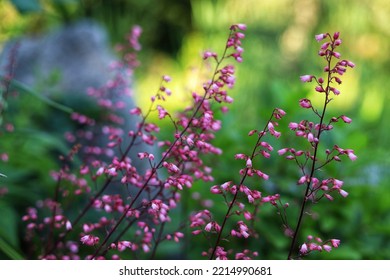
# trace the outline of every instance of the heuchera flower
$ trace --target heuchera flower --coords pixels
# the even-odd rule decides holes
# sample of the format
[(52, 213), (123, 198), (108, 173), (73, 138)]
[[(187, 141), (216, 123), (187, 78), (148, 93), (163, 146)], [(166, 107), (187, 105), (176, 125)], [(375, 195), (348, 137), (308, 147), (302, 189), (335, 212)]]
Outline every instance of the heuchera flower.
[(315, 35), (315, 39), (318, 41), (320, 41), (326, 38), (327, 36), (328, 35), (323, 33), (321, 34)]
[(85, 236), (81, 237), (80, 241), (84, 244), (89, 246), (93, 246), (99, 243), (99, 237), (98, 237), (91, 235), (83, 235)]
[(300, 77), (300, 80), (303, 82), (311, 82), (314, 76), (310, 75), (304, 75)]
[[(299, 122), (291, 122), (288, 127), (294, 131), (296, 136), (306, 138), (310, 144), (306, 151), (297, 151), (293, 148), (285, 148), (277, 150), (279, 155), (283, 155), (287, 153), (286, 159), (295, 161), (301, 171), (301, 175), (296, 184), (306, 186), (305, 196), (301, 208), (300, 216), (298, 218), (297, 228), (293, 235), (293, 240), (290, 248), (289, 257), (291, 257), (296, 246), (295, 242), (303, 216), (305, 212), (306, 204), (309, 201), (316, 203), (323, 198), (333, 201), (332, 192), (337, 192), (344, 197), (348, 197), (348, 192), (343, 189), (343, 181), (334, 178), (326, 179), (321, 179), (315, 178), (322, 172), (319, 172), (324, 166), (334, 161), (341, 161), (340, 156), (344, 155), (348, 156), (351, 160), (356, 160), (357, 158), (352, 149), (343, 149), (334, 144), (333, 150), (327, 149), (325, 151), (326, 157), (322, 157), (319, 151), (321, 137), (323, 131), (330, 131), (334, 128), (332, 124), (336, 122), (340, 119), (345, 123), (349, 124), (353, 121), (345, 115), (337, 117), (332, 117), (327, 121), (326, 113), (328, 105), (332, 100), (334, 96), (340, 95), (340, 90), (333, 86), (342, 84), (341, 76), (344, 75), (348, 67), (353, 68), (355, 64), (345, 59), (341, 59), (342, 55), (336, 50), (342, 43), (339, 32), (336, 32), (332, 35), (328, 33), (322, 33), (314, 36), (318, 42), (325, 40), (321, 45), (318, 54), (326, 62), (323, 69), (327, 77), (325, 78), (308, 75), (299, 76), (302, 82), (315, 82), (315, 91), (323, 94), (325, 98), (324, 105), (322, 110), (318, 110), (309, 99), (303, 98), (299, 100), (300, 107), (312, 110), (317, 121), (303, 120)], [(299, 250), (301, 255), (305, 255), (313, 251), (329, 251), (333, 248), (337, 247), (339, 240), (335, 240), (323, 242), (320, 238), (316, 238), (314, 243), (313, 237), (308, 236), (308, 241), (302, 245)], [(328, 244), (331, 242), (332, 246)]]
[(336, 248), (340, 245), (340, 240), (338, 239), (332, 239), (330, 240), (333, 247)]
[(300, 252), (302, 254), (306, 254), (308, 252), (308, 248), (306, 243), (304, 243), (301, 245)]
[(301, 99), (299, 102), (300, 106), (303, 108), (310, 108), (312, 107), (311, 102), (309, 99), (303, 98), (305, 99)]

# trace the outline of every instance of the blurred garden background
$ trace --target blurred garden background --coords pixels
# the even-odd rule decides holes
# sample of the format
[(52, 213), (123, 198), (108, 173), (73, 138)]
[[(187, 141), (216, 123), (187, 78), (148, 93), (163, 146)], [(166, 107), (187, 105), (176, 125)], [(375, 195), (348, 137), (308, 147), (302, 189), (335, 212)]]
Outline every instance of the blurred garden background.
[[(171, 89), (173, 94), (166, 106), (171, 110), (178, 110), (185, 107), (191, 93), (205, 81), (205, 66), (201, 55), (204, 50), (222, 51), (227, 38), (229, 25), (243, 22), (248, 26), (245, 32), (243, 62), (237, 66), (237, 83), (231, 94), (234, 99), (228, 114), (220, 116), (223, 123), (214, 143), (224, 151), (221, 157), (209, 159), (214, 171), (215, 183), (197, 183), (188, 193), (188, 197), (209, 197), (210, 185), (238, 179), (243, 162), (234, 160), (234, 154), (251, 152), (254, 139), (247, 136), (249, 130), (262, 128), (275, 106), (288, 112), (280, 127), (285, 136), (273, 144), (275, 149), (294, 145), (295, 137), (287, 128), (288, 122), (302, 120), (305, 112), (299, 108), (298, 100), (308, 96), (320, 102), (313, 90), (313, 84), (304, 84), (298, 79), (300, 75), (321, 73), (323, 62), (317, 55), (320, 44), (313, 39), (315, 34), (339, 31), (343, 42), (339, 50), (344, 58), (355, 62), (356, 68), (347, 71), (340, 88), (341, 94), (331, 102), (329, 115), (346, 115), (354, 120), (350, 125), (337, 124), (328, 140), (344, 148), (353, 148), (359, 160), (352, 162), (346, 161), (329, 166), (329, 173), (344, 181), (344, 189), (350, 193), (347, 198), (336, 198), (334, 202), (323, 201), (312, 208), (303, 228), (302, 237), (308, 234), (341, 239), (341, 246), (329, 253), (314, 253), (308, 258), (319, 259), (390, 259), (390, 125), (390, 98), (388, 93), (390, 86), (390, 2), (386, 0), (190, 0), (30, 0), (0, 0), (0, 49), (10, 39), (29, 34), (40, 34), (59, 26), (85, 18), (92, 18), (107, 28), (112, 46), (120, 42), (133, 25), (140, 25), (143, 30), (141, 38), (142, 50), (139, 56), (141, 64), (135, 74), (135, 98), (140, 107), (147, 107), (150, 96), (158, 89), (162, 75), (172, 76)], [(0, 136), (0, 153), (7, 152), (9, 158), (0, 160), (0, 172), (8, 177), (0, 177), (0, 190), (6, 190), (0, 196), (0, 259), (24, 257), (22, 216), (26, 208), (48, 193), (53, 184), (49, 171), (59, 165), (49, 152), (54, 147), (62, 147), (62, 140), (32, 121), (44, 119), (48, 109), (46, 104), (31, 97), (21, 98), (13, 121), (20, 129), (17, 134)], [(295, 185), (300, 173), (294, 164), (276, 155), (259, 164), (263, 171), (271, 176), (271, 180), (265, 184), (252, 183), (267, 192), (280, 193), (289, 204), (292, 217), (297, 214), (301, 189)], [(243, 245), (259, 251), (259, 259), (286, 259), (290, 239), (285, 237), (274, 208), (264, 207), (258, 222), (259, 238)], [(201, 251), (208, 247), (200, 236), (192, 238), (184, 247), (175, 247), (174, 250), (185, 250), (185, 258), (199, 259)], [(171, 258), (172, 247), (162, 245), (158, 258)], [(199, 207), (197, 199), (186, 199), (183, 207), (187, 210)], [(221, 201), (213, 201), (214, 207), (224, 213), (226, 209)]]

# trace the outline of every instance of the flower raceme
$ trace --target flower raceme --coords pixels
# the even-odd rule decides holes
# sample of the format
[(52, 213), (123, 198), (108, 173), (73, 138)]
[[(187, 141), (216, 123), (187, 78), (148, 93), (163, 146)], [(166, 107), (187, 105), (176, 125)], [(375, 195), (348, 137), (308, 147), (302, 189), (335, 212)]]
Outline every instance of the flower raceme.
[[(249, 186), (246, 182), (249, 177), (253, 177), (257, 179), (268, 180), (270, 176), (255, 167), (255, 161), (258, 157), (266, 159), (270, 157), (273, 150), (272, 145), (263, 138), (268, 135), (271, 137), (279, 138), (281, 134), (274, 128), (278, 126), (278, 121), (286, 114), (284, 110), (278, 108), (273, 110), (272, 114), (262, 130), (251, 130), (247, 135), (252, 136), (257, 135), (257, 140), (251, 153), (249, 154), (239, 153), (235, 155), (235, 159), (245, 161), (244, 168), (238, 171), (241, 177), (240, 182), (236, 184), (231, 181), (226, 182), (220, 185), (213, 185), (209, 191), (213, 194), (222, 196), (224, 198), (227, 208), (224, 218), (217, 231), (211, 232), (217, 236), (213, 247), (202, 254), (212, 259), (227, 259), (232, 250), (225, 248), (222, 244), (226, 238), (222, 239), (224, 232), (230, 232), (229, 236), (233, 239), (242, 238), (247, 239), (257, 235), (252, 225), (248, 224), (258, 215), (259, 207), (267, 203), (276, 207), (280, 197), (279, 194), (266, 195), (255, 188)], [(229, 229), (230, 225), (228, 221), (232, 215), (242, 219)], [(250, 255), (255, 256), (259, 254), (255, 251), (245, 250), (245, 259), (251, 259)], [(239, 252), (235, 254), (235, 258), (239, 258), (243, 257), (243, 252)], [(213, 219), (209, 213), (208, 219)]]
[(301, 256), (305, 256), (314, 251), (318, 251), (320, 252), (324, 250), (328, 252), (330, 252), (333, 248), (337, 248), (340, 244), (340, 240), (336, 239), (331, 239), (324, 242), (321, 238), (317, 237), (314, 237), (310, 235), (307, 238), (307, 242), (303, 243), (300, 247), (299, 252)]
[[(220, 155), (223, 151), (211, 143), (221, 126), (221, 121), (216, 118), (215, 107), (221, 104), (221, 112), (228, 112), (225, 105), (234, 102), (228, 93), (236, 82), (234, 65), (225, 62), (232, 59), (236, 62), (242, 62), (243, 49), (241, 41), (245, 36), (243, 32), (247, 27), (243, 24), (231, 25), (224, 52), (220, 55), (213, 52), (205, 52), (203, 59), (214, 59), (216, 66), (211, 78), (203, 84), (203, 93), (192, 92), (192, 104), (180, 113), (170, 114), (164, 107), (164, 103), (173, 93), (165, 84), (172, 82), (171, 76), (163, 75), (157, 93), (151, 97), (151, 104), (148, 110), (144, 112), (140, 107), (124, 108), (124, 102), (110, 102), (110, 96), (106, 96), (104, 89), (88, 89), (88, 95), (94, 97), (112, 123), (107, 123), (103, 130), (108, 139), (106, 147), (93, 146), (90, 150), (91, 158), (82, 164), (76, 174), (67, 166), (59, 172), (53, 172), (53, 178), (57, 183), (57, 192), (60, 193), (68, 184), (77, 189), (74, 194), (91, 196), (80, 214), (71, 222), (64, 216), (64, 223), (65, 234), (60, 233), (60, 238), (54, 237), (54, 230), (50, 230), (49, 242), (41, 258), (78, 258), (76, 253), (79, 250), (72, 245), (72, 254), (63, 249), (66, 242), (79, 243), (92, 249), (92, 253), (81, 258), (96, 259), (112, 258), (117, 260), (122, 254), (140, 253), (149, 254), (153, 257), (160, 243), (170, 241), (179, 242), (185, 235), (180, 231), (166, 232), (163, 227), (167, 223), (172, 223), (171, 213), (181, 202), (183, 188), (191, 188), (196, 179), (208, 182), (213, 180), (211, 174), (212, 168), (205, 165), (203, 158), (208, 155)], [(125, 53), (129, 50), (141, 50), (138, 40), (142, 30), (135, 26), (127, 39), (127, 45), (118, 45), (118, 50), (124, 52), (123, 61), (112, 64), (113, 69), (126, 68), (125, 72), (131, 74), (139, 64), (134, 53)], [(220, 228), (219, 224), (207, 217), (207, 210), (200, 215), (191, 215), (191, 227), (198, 227), (207, 232), (218, 232)], [(174, 128), (174, 132), (171, 139), (158, 138), (159, 128), (155, 123), (149, 122), (149, 116), (156, 111), (159, 120), (169, 118)], [(133, 130), (123, 131), (122, 121), (116, 112), (125, 108), (130, 115), (139, 116), (140, 120)], [(131, 151), (141, 143), (159, 146), (161, 153), (138, 150), (135, 158), (130, 158)], [(94, 126), (94, 121), (86, 116), (74, 113), (71, 118), (88, 129)], [(129, 90), (123, 80), (110, 81), (109, 87), (118, 87), (118, 94), (128, 95)], [(32, 237), (36, 228), (42, 228), (37, 216), (34, 220), (26, 217)], [(63, 212), (60, 201), (56, 199), (50, 209), (54, 217)], [(113, 184), (122, 186), (131, 195), (126, 197), (121, 193), (112, 193)], [(135, 160), (149, 162), (149, 167), (144, 171), (136, 169)], [(83, 221), (89, 212), (96, 212), (91, 216), (101, 216), (96, 222)], [(90, 142), (95, 135), (85, 130), (77, 134), (87, 138), (86, 142)], [(77, 144), (77, 135), (69, 133), (67, 138)], [(95, 155), (102, 154), (108, 155), (108, 160), (98, 160)], [(247, 236), (244, 225), (240, 225), (239, 234)], [(114, 149), (119, 149), (119, 156), (114, 156)], [(70, 192), (66, 189), (64, 197), (68, 197)], [(200, 229), (195, 229), (192, 234), (197, 234)], [(160, 172), (165, 172), (166, 176), (160, 176)], [(35, 208), (29, 213), (39, 212)], [(94, 194), (91, 189), (98, 189)], [(89, 187), (92, 183), (96, 188)], [(243, 253), (242, 258), (247, 255)]]
[[(315, 38), (318, 42), (326, 40), (320, 47), (318, 55), (325, 60), (324, 72), (326, 77), (318, 77), (314, 75), (308, 74), (299, 77), (301, 81), (307, 83), (315, 83), (314, 90), (323, 95), (324, 102), (322, 110), (315, 108), (310, 100), (306, 98), (301, 99), (299, 102), (300, 107), (311, 110), (314, 114), (315, 120), (303, 120), (299, 122), (291, 122), (288, 127), (295, 132), (295, 136), (305, 138), (309, 144), (308, 150), (297, 150), (293, 148), (283, 148), (278, 151), (279, 155), (284, 156), (288, 160), (293, 160), (297, 165), (301, 173), (301, 177), (296, 184), (306, 186), (301, 206), (299, 215), (292, 238), (288, 259), (293, 258), (296, 254), (303, 257), (313, 251), (329, 251), (333, 248), (337, 248), (340, 242), (338, 239), (323, 243), (318, 237), (316, 242), (309, 242), (301, 244), (297, 254), (296, 247), (297, 237), (302, 225), (302, 218), (308, 207), (306, 202), (311, 201), (316, 203), (325, 198), (330, 201), (335, 200), (331, 193), (336, 192), (343, 197), (348, 197), (348, 192), (342, 189), (343, 181), (335, 178), (319, 178), (324, 176), (324, 167), (332, 162), (340, 162), (343, 155), (348, 156), (350, 160), (356, 160), (357, 158), (352, 149), (343, 149), (336, 145), (331, 149), (326, 149), (321, 153), (322, 142), (321, 137), (324, 132), (333, 130), (333, 124), (341, 119), (345, 124), (350, 124), (352, 119), (344, 115), (337, 117), (332, 117), (327, 121), (327, 117), (326, 112), (329, 104), (334, 97), (341, 94), (340, 90), (335, 87), (343, 82), (341, 77), (345, 74), (348, 68), (354, 68), (355, 64), (349, 60), (341, 59), (341, 54), (335, 50), (342, 44), (339, 31), (332, 35), (329, 33), (316, 34)], [(285, 224), (286, 229), (291, 225)]]

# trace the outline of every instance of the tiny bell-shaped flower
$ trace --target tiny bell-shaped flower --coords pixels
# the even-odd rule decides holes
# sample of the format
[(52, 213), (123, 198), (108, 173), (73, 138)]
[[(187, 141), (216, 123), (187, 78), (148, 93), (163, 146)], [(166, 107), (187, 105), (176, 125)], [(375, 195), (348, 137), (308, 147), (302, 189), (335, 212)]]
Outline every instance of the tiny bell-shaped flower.
[(239, 23), (241, 24), (236, 24), (236, 25), (238, 28), (239, 29), (243, 31), (245, 31), (247, 27), (246, 24), (245, 24)]
[(289, 148), (285, 148), (278, 150), (278, 154), (281, 155), (285, 154), (288, 150), (289, 152)]
[(341, 189), (340, 188), (339, 192), (341, 196), (346, 197), (347, 197), (349, 193)]
[(311, 82), (314, 76), (312, 75), (302, 75), (304, 76), (300, 76), (300, 80), (303, 82)]
[(338, 239), (332, 239), (330, 240), (333, 247), (336, 248), (340, 245), (340, 240)]
[(340, 116), (340, 118), (346, 123), (351, 123), (352, 121), (353, 120), (348, 117), (344, 115)]
[(347, 153), (347, 154), (351, 161), (352, 160), (353, 161), (357, 159), (357, 157), (353, 152), (352, 150), (348, 150)]
[(315, 35), (315, 38), (318, 42), (326, 38), (327, 34), (322, 33), (322, 34)]
[(303, 108), (310, 108), (312, 107), (311, 102), (309, 99), (303, 98), (305, 99), (301, 99), (299, 102), (300, 106)]
[(303, 243), (300, 248), (300, 250), (299, 250), (301, 254), (306, 254), (308, 252), (308, 248), (306, 244), (307, 243)]
[(325, 244), (324, 246), (323, 244), (323, 249), (328, 252), (330, 252), (332, 248), (330, 245)]

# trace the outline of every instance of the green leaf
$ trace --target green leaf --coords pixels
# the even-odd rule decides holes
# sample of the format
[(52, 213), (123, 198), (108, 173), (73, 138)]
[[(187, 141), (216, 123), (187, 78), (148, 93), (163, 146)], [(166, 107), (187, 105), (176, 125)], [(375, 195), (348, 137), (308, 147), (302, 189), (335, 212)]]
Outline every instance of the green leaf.
[(73, 112), (73, 109), (66, 106), (62, 104), (56, 102), (43, 95), (36, 92), (28, 87), (22, 83), (12, 78), (11, 82), (12, 86), (19, 90), (30, 94), (50, 106), (57, 109), (70, 114)]
[(23, 260), (24, 258), (18, 251), (14, 249), (11, 245), (6, 242), (0, 237), (0, 251), (1, 251), (11, 259), (14, 260)]
[(19, 218), (14, 209), (7, 204), (0, 200), (0, 212), (2, 216), (0, 220), (0, 250), (12, 259), (23, 259), (23, 258), (18, 251), (14, 248), (19, 246), (17, 224)]
[(30, 13), (35, 12), (40, 12), (42, 9), (41, 5), (39, 1), (40, 0), (27, 0), (29, 1), (23, 0), (11, 0), (12, 3), (18, 11), (22, 14)]

